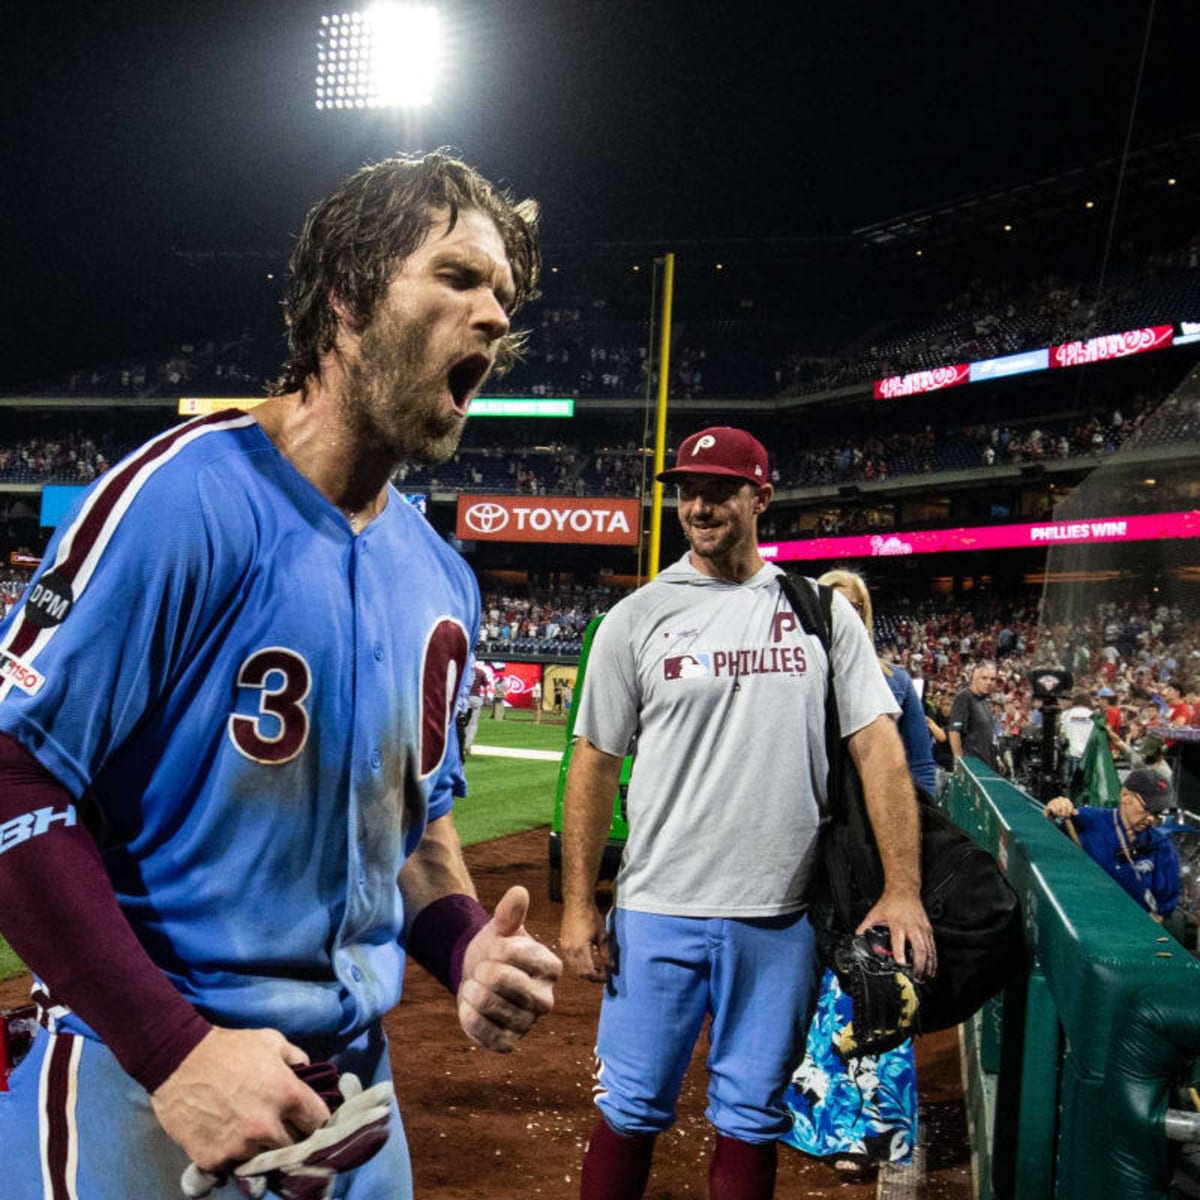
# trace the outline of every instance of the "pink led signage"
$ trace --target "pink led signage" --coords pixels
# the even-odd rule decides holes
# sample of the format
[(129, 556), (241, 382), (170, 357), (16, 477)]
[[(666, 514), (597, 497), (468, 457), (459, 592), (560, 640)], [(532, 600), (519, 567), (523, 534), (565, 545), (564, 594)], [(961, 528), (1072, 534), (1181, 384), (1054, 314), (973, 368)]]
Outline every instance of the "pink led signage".
[(875, 399), (887, 399), (940, 390), (969, 382), (969, 364), (959, 364), (914, 372), (907, 375), (890, 377), (874, 383), (874, 395)]
[(1078, 341), (1061, 344), (1051, 348), (1051, 365), (1055, 367), (1068, 367), (1098, 362), (1168, 348), (1173, 344), (1174, 330), (1173, 325), (1161, 325), (1091, 338), (1086, 341)]
[[(945, 388), (1037, 370), (1079, 366), (1168, 348), (1177, 343), (1174, 325), (1158, 325), (1088, 339), (973, 363), (942, 366), (875, 381), (872, 389), (875, 399), (889, 399), (941, 390)], [(1180, 343), (1197, 339), (1188, 336), (1194, 322), (1183, 322)]]
[(800, 540), (759, 545), (760, 554), (768, 561), (825, 560), (900, 556), (912, 554), (1129, 542), (1200, 536), (1200, 511), (1036, 523), (973, 527)]

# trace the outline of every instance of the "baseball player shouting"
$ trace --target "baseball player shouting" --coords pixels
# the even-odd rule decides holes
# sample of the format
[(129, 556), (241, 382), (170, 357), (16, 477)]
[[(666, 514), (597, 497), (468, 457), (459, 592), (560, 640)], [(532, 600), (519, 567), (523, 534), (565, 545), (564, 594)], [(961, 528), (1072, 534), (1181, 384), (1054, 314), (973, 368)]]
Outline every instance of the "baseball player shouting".
[[(680, 444), (675, 467), (659, 476), (678, 484), (679, 517), (691, 549), (680, 561), (615, 606), (597, 631), (583, 684), (564, 805), (562, 953), (569, 967), (588, 979), (607, 981), (598, 1025), (596, 1102), (602, 1113), (584, 1157), (581, 1192), (583, 1200), (638, 1200), (647, 1183), (655, 1137), (673, 1123), (678, 1092), (706, 1014), (712, 1014), (708, 1118), (718, 1133), (708, 1179), (713, 1200), (764, 1200), (774, 1194), (777, 1137), (792, 1125), (783, 1094), (800, 1059), (816, 973), (814, 934), (805, 913), (805, 891), (819, 833), (827, 772), (824, 727), (827, 668), (820, 642), (805, 634), (778, 583), (779, 567), (764, 563), (757, 549), (757, 520), (772, 498), (766, 450), (739, 428), (701, 430)], [(845, 597), (835, 594), (833, 613), (834, 686), (841, 726), (860, 774), (886, 873), (886, 889), (863, 925), (888, 925), (898, 955), (922, 973), (933, 969), (933, 938), (919, 895), (917, 809), (893, 715), (897, 711), (866, 632)], [(595, 884), (624, 754), (636, 730), (638, 745), (627, 797), (629, 833), (607, 929), (595, 904)]]
[(551, 1007), (559, 960), (523, 931), (528, 894), (512, 888), (490, 916), (476, 900), (452, 821), (452, 797), (465, 789), (452, 730), (453, 699), (480, 622), (480, 601), (472, 573), (387, 482), (399, 461), (440, 462), (451, 455), (483, 379), (518, 348), (509, 321), (537, 287), (536, 205), (513, 202), (463, 163), (439, 154), (365, 167), (311, 211), (292, 259), (287, 311), (291, 358), (274, 396), (250, 415), (229, 411), (178, 426), (136, 451), (96, 482), (49, 545), (39, 577), (0, 630), (0, 930), (34, 971), (43, 1027), (0, 1100), (6, 1197), (109, 1200), (189, 1194), (410, 1197), (411, 1174), (379, 1018), (398, 1000), (407, 952), (455, 992), (461, 1027), (484, 1047), (506, 1051)]

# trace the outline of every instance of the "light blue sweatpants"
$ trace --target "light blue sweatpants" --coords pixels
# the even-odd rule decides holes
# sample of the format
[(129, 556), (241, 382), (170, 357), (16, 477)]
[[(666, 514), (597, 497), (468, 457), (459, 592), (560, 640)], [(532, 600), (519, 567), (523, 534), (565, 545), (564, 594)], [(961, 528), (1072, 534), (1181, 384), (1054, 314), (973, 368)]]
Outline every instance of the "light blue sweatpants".
[(608, 921), (614, 963), (602, 1004), (597, 1042), (597, 1104), (608, 1124), (619, 1134), (661, 1133), (673, 1123), (679, 1091), (706, 1015), (711, 1014), (707, 1118), (720, 1134), (749, 1143), (771, 1142), (792, 1126), (783, 1095), (801, 1058), (817, 975), (814, 936), (808, 918), (802, 915), (753, 920), (665, 916), (615, 908)]

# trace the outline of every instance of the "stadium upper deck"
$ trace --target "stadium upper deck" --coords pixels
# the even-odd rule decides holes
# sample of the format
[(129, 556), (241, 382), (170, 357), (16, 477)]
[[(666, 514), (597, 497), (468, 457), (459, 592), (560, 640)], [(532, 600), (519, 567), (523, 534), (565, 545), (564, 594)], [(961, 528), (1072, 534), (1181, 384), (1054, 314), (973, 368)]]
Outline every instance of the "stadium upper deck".
[[(1083, 218), (1085, 195), (1104, 185), (1106, 164), (830, 239), (776, 239), (680, 247), (670, 393), (670, 444), (705, 423), (738, 422), (757, 430), (772, 450), (778, 497), (762, 529), (773, 540), (1048, 518), (1100, 468), (1108, 483), (1086, 493), (1091, 517), (1197, 508), (1196, 453), (1200, 424), (1192, 391), (1178, 392), (1199, 354), (1196, 343), (1130, 359), (876, 401), (870, 383), (881, 376), (1160, 323), (1177, 336), (1200, 328), (1200, 214), (1195, 186), (1167, 187), (1165, 165), (1200, 160), (1197, 137), (1139, 158), (1102, 269), (1096, 221)], [(651, 320), (656, 282), (652, 245), (547, 248), (544, 298), (526, 314), (535, 334), (530, 358), (488, 392), (578, 397), (572, 422), (472, 422), (457, 459), (433, 471), (412, 469), (398, 482), (429, 497), (430, 519), (450, 536), (459, 494), (639, 496), (648, 485), (645, 403), (655, 384)], [(36, 492), (46, 481), (85, 482), (135, 444), (173, 421), (179, 395), (260, 396), (284, 356), (270, 260), (251, 255), (178, 260), (194, 330), (169, 354), (85, 369), (0, 402), (0, 549), (36, 552), (48, 534), (37, 526)], [(476, 568), (636, 575), (642, 566), (635, 550), (477, 544)], [(1014, 553), (989, 564), (962, 554), (879, 568), (898, 582), (919, 573), (928, 588), (982, 586), (999, 576), (1010, 590), (1044, 571), (1044, 561)], [(211, 318), (216, 295), (235, 297), (224, 337)], [(1002, 237), (993, 226), (1007, 205), (1018, 214), (1013, 232)], [(679, 551), (669, 515), (664, 526), (666, 554)], [(1188, 567), (1182, 550), (1169, 569)]]

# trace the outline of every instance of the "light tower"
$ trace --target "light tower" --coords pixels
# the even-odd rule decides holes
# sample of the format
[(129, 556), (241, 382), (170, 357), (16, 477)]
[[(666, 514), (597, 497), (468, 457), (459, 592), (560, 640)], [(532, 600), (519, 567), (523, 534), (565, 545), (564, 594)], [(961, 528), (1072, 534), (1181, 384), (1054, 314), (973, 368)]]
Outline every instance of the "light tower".
[(419, 108), (431, 105), (443, 55), (442, 25), (436, 8), (414, 3), (379, 3), (364, 11), (333, 13), (322, 16), (318, 25), (315, 105), (318, 110), (394, 108)]

